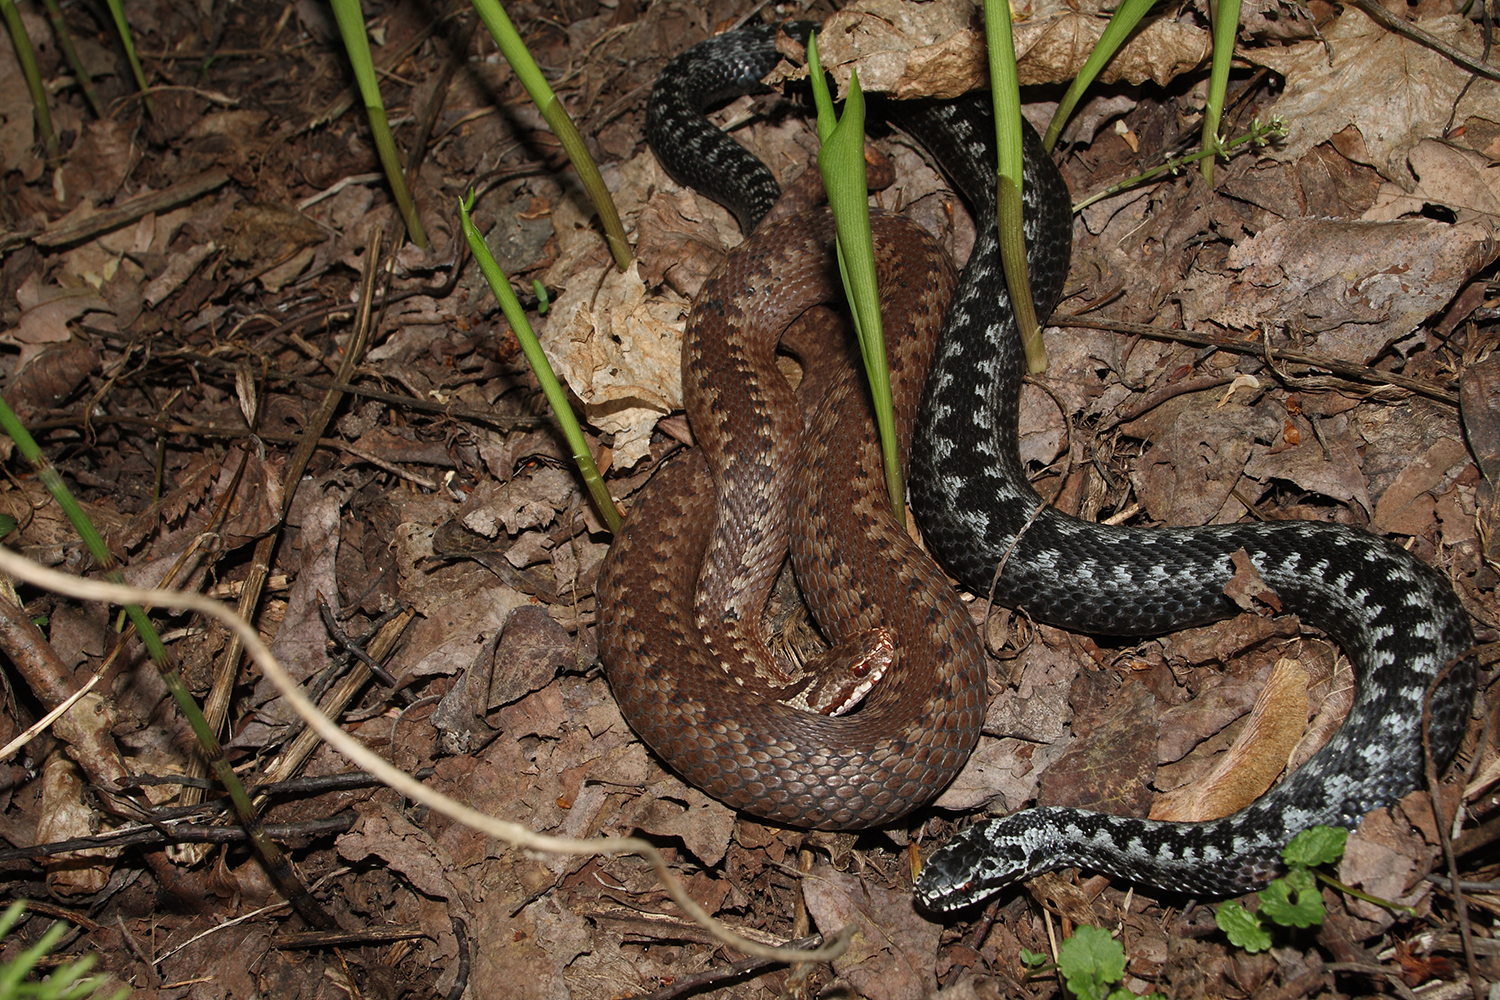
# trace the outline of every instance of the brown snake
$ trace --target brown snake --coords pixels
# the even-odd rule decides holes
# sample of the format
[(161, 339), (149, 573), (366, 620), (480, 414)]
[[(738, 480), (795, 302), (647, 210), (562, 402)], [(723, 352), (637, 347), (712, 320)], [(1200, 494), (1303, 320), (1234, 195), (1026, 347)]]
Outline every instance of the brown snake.
[[(684, 338), (683, 381), (689, 419), (700, 447), (667, 465), (641, 494), (606, 558), (598, 585), (601, 654), (623, 715), (645, 742), (688, 781), (737, 810), (799, 826), (858, 828), (887, 822), (923, 803), (949, 782), (976, 743), (986, 701), (982, 650), (966, 609), (940, 570), (891, 517), (862, 376), (846, 365), (834, 379), (806, 433), (792, 390), (775, 365), (774, 352), (788, 323), (819, 303), (841, 301), (830, 216), (818, 210), (763, 229), (730, 254), (697, 297)], [(857, 712), (836, 718), (790, 708), (766, 691), (761, 613), (789, 542), (799, 585), (823, 632), (834, 644), (861, 644), (883, 629), (895, 640), (896, 663)], [(900, 216), (875, 216), (877, 263), (903, 465), (927, 364), (954, 282), (951, 266), (928, 234)]]

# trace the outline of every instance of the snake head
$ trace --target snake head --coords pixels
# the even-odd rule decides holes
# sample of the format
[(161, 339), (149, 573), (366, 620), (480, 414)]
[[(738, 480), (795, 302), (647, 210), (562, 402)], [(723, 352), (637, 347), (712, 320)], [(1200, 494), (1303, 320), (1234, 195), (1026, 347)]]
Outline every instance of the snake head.
[(915, 890), (916, 898), (923, 908), (935, 913), (947, 913), (979, 902), (1003, 888), (1032, 874), (1032, 848), (1025, 838), (997, 836), (1005, 820), (992, 820), (967, 828), (932, 855), (928, 860)]

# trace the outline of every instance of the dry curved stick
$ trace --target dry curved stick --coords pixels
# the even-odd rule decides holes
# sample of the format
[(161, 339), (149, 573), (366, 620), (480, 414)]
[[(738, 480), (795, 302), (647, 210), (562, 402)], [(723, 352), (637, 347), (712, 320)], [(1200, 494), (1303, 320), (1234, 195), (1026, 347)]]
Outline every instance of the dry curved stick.
[(689, 916), (724, 943), (748, 955), (780, 962), (828, 962), (844, 953), (857, 925), (844, 926), (830, 944), (811, 950), (776, 948), (741, 937), (696, 903), (667, 868), (664, 859), (652, 844), (642, 838), (562, 838), (539, 834), (519, 824), (499, 820), (474, 810), (413, 779), (350, 737), (337, 724), (317, 710), (255, 631), (225, 605), (197, 593), (130, 587), (86, 579), (48, 568), (0, 547), (0, 571), (33, 585), (79, 599), (189, 610), (215, 617), (239, 637), (249, 655), (308, 725), (341, 754), (396, 791), (478, 831), (528, 849), (571, 855), (608, 855), (635, 853), (652, 865), (670, 895)]

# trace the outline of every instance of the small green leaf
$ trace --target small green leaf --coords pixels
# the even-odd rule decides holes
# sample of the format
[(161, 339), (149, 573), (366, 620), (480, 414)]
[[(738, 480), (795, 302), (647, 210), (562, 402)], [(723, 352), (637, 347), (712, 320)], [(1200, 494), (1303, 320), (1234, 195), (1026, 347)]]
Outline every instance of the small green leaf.
[(1322, 898), (1314, 874), (1307, 869), (1299, 867), (1290, 871), (1286, 877), (1275, 880), (1257, 894), (1262, 903), (1258, 911), (1263, 917), (1283, 926), (1305, 928), (1321, 923), (1325, 912)]
[(1349, 830), (1325, 826), (1317, 826), (1305, 830), (1294, 838), (1283, 848), (1282, 856), (1287, 865), (1314, 867), (1333, 863), (1343, 856)]
[(1047, 963), (1048, 957), (1045, 953), (1033, 952), (1024, 948), (1021, 948), (1019, 954), (1022, 963), (1031, 968), (1037, 968)]
[(1067, 986), (1080, 1000), (1107, 1000), (1109, 984), (1120, 981), (1124, 976), (1125, 956), (1122, 946), (1105, 930), (1085, 925), (1078, 927), (1073, 936), (1063, 941), (1058, 950), (1058, 968), (1065, 978)]
[(16, 530), (18, 526), (18, 521), (13, 517), (9, 515), (0, 515), (0, 537), (7, 535)]
[(546, 315), (550, 305), (550, 299), (546, 288), (540, 280), (533, 278), (533, 292), (538, 302), (537, 311), (539, 315)]
[(1220, 930), (1224, 932), (1232, 944), (1251, 953), (1263, 952), (1271, 946), (1271, 936), (1256, 915), (1249, 912), (1243, 905), (1236, 901), (1228, 901), (1219, 906), (1215, 915), (1216, 923)]

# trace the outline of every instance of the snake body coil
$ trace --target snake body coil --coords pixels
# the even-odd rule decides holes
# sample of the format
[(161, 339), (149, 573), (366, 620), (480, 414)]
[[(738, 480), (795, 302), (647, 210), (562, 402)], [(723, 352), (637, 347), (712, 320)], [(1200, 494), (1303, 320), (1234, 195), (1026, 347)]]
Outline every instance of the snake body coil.
[[(913, 444), (910, 497), (929, 546), (965, 586), (1057, 626), (1094, 634), (1147, 635), (1204, 623), (1235, 613), (1223, 590), (1234, 572), (1230, 557), (1242, 549), (1288, 610), (1337, 639), (1355, 665), (1359, 692), (1343, 726), (1315, 756), (1269, 793), (1235, 815), (1207, 823), (1165, 823), (1059, 808), (1032, 809), (973, 825), (932, 856), (916, 890), (929, 909), (946, 911), (978, 900), (1004, 885), (1059, 866), (1078, 865), (1163, 889), (1215, 896), (1250, 891), (1276, 872), (1280, 848), (1297, 832), (1316, 823), (1348, 827), (1416, 786), (1422, 767), (1421, 723), (1425, 693), (1446, 670), (1431, 699), (1430, 746), (1438, 767), (1446, 766), (1462, 736), (1476, 685), (1468, 617), (1445, 579), (1394, 544), (1364, 532), (1324, 523), (1282, 522), (1172, 530), (1113, 527), (1079, 521), (1046, 506), (1029, 484), (1016, 445), (1017, 402), (1024, 364), (1001, 269), (993, 199), (993, 131), (971, 106), (923, 105), (899, 119), (930, 151), (975, 209), (978, 234), (928, 375)], [(649, 140), (671, 171), (694, 181), (748, 219), (759, 204), (728, 193), (749, 155), (703, 119), (695, 95), (727, 96), (739, 67), (769, 65), (774, 28), (760, 27), (709, 40), (669, 64), (653, 93)], [(1050, 313), (1066, 275), (1072, 240), (1067, 191), (1055, 168), (1027, 127), (1026, 178), (1028, 260), (1040, 316)], [(745, 772), (745, 786), (726, 797), (717, 787), (703, 786), (736, 806), (756, 794), (759, 778)], [(703, 162), (730, 174), (701, 177)], [(712, 85), (694, 84), (685, 74), (706, 74)]]

